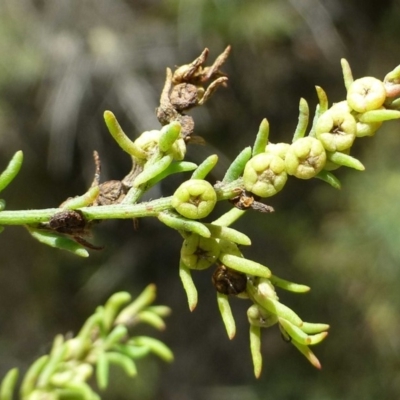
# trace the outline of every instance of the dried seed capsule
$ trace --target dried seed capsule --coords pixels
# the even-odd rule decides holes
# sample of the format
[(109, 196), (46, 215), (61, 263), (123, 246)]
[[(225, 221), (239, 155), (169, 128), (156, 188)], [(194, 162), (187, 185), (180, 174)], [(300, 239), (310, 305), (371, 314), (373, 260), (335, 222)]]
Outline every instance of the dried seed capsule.
[(218, 292), (227, 295), (237, 295), (245, 291), (247, 282), (247, 277), (245, 274), (231, 269), (222, 264), (219, 264), (216, 269), (212, 276), (212, 282), (214, 286)]

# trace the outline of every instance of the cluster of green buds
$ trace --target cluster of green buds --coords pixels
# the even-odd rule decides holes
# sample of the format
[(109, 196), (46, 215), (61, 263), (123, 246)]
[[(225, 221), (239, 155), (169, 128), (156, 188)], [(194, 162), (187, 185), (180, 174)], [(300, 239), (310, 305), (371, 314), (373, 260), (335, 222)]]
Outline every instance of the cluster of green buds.
[[(108, 129), (121, 148), (131, 155), (133, 164), (131, 177), (133, 187), (144, 189), (153, 185), (170, 174), (179, 172), (188, 171), (195, 169), (196, 165), (192, 163), (183, 162), (186, 152), (186, 145), (183, 134), (181, 134), (181, 126), (179, 122), (175, 121), (163, 126), (161, 130), (154, 130), (143, 132), (135, 141), (131, 141), (123, 131), (112, 112), (106, 111), (104, 116)], [(138, 196), (132, 198), (132, 194), (125, 199), (125, 203), (132, 203), (136, 200)]]
[(320, 363), (309, 347), (319, 343), (327, 336), (328, 324), (303, 322), (294, 311), (279, 302), (275, 287), (303, 294), (309, 290), (308, 286), (293, 283), (274, 276), (266, 266), (244, 257), (238, 246), (248, 246), (251, 240), (242, 233), (228, 227), (249, 207), (234, 208), (210, 224), (195, 221), (209, 216), (218, 200), (233, 199), (243, 193), (256, 200), (273, 196), (282, 190), (289, 176), (294, 176), (301, 179), (319, 178), (339, 189), (341, 184), (331, 171), (343, 166), (364, 170), (362, 163), (349, 154), (356, 137), (372, 136), (385, 120), (400, 118), (400, 97), (400, 67), (389, 73), (383, 82), (370, 77), (353, 80), (350, 68), (346, 60), (341, 60), (347, 94), (346, 100), (335, 104), (329, 108), (326, 93), (317, 86), (319, 102), (311, 129), (306, 136), (309, 120), (309, 109), (306, 101), (301, 99), (299, 120), (291, 143), (269, 143), (269, 125), (266, 119), (262, 121), (253, 148), (245, 148), (233, 162), (222, 181), (213, 186), (203, 179), (215, 163), (207, 160), (194, 172), (193, 177), (178, 188), (173, 196), (171, 204), (177, 213), (173, 216), (170, 211), (159, 215), (160, 220), (180, 231), (184, 239), (181, 251), (180, 276), (187, 294), (190, 310), (194, 309), (199, 298), (191, 274), (191, 270), (204, 270), (216, 264), (217, 269), (213, 276), (213, 283), (217, 290), (218, 304), (229, 338), (233, 338), (235, 334), (235, 324), (228, 301), (229, 295), (251, 300), (254, 304), (247, 310), (250, 327), (250, 343), (255, 375), (261, 374), (260, 330), (277, 324), (283, 337), (294, 345), (315, 367), (320, 368)]
[[(149, 285), (133, 302), (129, 293), (121, 292), (115, 294), (89, 318), (75, 337), (67, 339), (60, 334), (56, 337), (49, 355), (45, 355), (36, 360), (28, 370), (23, 378), (20, 389), (21, 398), (29, 400), (52, 400), (64, 398), (100, 400), (100, 396), (87, 384), (91, 377), (95, 376), (99, 390), (104, 390), (108, 387), (110, 365), (115, 365), (123, 370), (128, 376), (133, 377), (137, 374), (136, 360), (153, 353), (165, 361), (169, 362), (173, 361), (173, 355), (169, 348), (159, 340), (145, 336), (132, 336), (128, 329), (140, 323), (146, 323), (159, 330), (163, 330), (165, 326), (163, 318), (170, 314), (170, 310), (167, 306), (151, 305), (155, 298), (155, 285)], [(1, 383), (0, 390), (0, 399), (5, 400), (12, 399), (18, 377), (18, 370), (14, 368), (7, 373)]]
[[(291, 342), (315, 367), (320, 368), (320, 363), (308, 346), (320, 343), (326, 337), (329, 326), (325, 324), (304, 322), (297, 314), (279, 301), (275, 287), (298, 293), (306, 293), (309, 287), (287, 281), (276, 276), (263, 264), (245, 257), (238, 246), (248, 246), (252, 243), (248, 236), (229, 227), (250, 209), (265, 212), (274, 211), (261, 200), (273, 196), (282, 190), (289, 176), (305, 179), (318, 178), (340, 189), (340, 181), (330, 172), (342, 166), (364, 171), (362, 163), (349, 154), (356, 137), (373, 136), (383, 121), (400, 118), (400, 66), (388, 73), (383, 81), (370, 77), (354, 80), (348, 62), (342, 59), (343, 76), (347, 93), (346, 99), (329, 107), (326, 93), (319, 87), (315, 87), (319, 101), (311, 127), (307, 134), (309, 122), (309, 106), (303, 98), (300, 102), (298, 123), (291, 143), (269, 143), (269, 122), (265, 119), (261, 122), (254, 146), (245, 148), (231, 164), (222, 180), (213, 185), (205, 178), (218, 162), (217, 155), (211, 155), (199, 165), (184, 160), (190, 136), (182, 131), (181, 120), (162, 119), (169, 122), (160, 129), (145, 132), (132, 142), (123, 131), (113, 114), (107, 110), (104, 115), (107, 127), (118, 144), (132, 159), (132, 171), (120, 182), (126, 190), (108, 205), (98, 201), (101, 191), (98, 181), (83, 195), (64, 202), (61, 208), (43, 210), (5, 211), (5, 202), (0, 199), (0, 225), (17, 224), (26, 226), (32, 235), (44, 243), (69, 250), (79, 255), (88, 256), (86, 248), (99, 249), (85, 242), (82, 236), (92, 220), (123, 218), (157, 217), (164, 224), (178, 231), (184, 237), (180, 255), (179, 274), (186, 292), (190, 310), (194, 310), (198, 301), (198, 295), (191, 272), (216, 267), (212, 280), (217, 292), (217, 302), (229, 338), (233, 338), (236, 332), (235, 323), (228, 300), (230, 295), (252, 302), (247, 314), (250, 326), (250, 345), (256, 377), (261, 374), (260, 330), (277, 324), (284, 340)], [(50, 356), (39, 359), (28, 373), (23, 384), (24, 399), (53, 398), (44, 396), (53, 387), (60, 391), (78, 391), (90, 393), (85, 381), (91, 374), (95, 363), (98, 385), (103, 389), (107, 384), (109, 363), (115, 363), (122, 366), (128, 374), (135, 374), (134, 359), (151, 350), (168, 360), (173, 357), (164, 346), (147, 338), (128, 338), (127, 325), (131, 319), (147, 321), (157, 327), (162, 327), (161, 317), (165, 315), (164, 309), (147, 307), (149, 302), (137, 302), (120, 310), (131, 299), (127, 293), (120, 293), (114, 297), (90, 319), (75, 339), (57, 338)], [(151, 187), (171, 174), (192, 171), (191, 177), (177, 188), (172, 196), (142, 203), (138, 200)], [(22, 153), (18, 151), (0, 177), (0, 191), (6, 187), (17, 174), (22, 162)], [(201, 221), (211, 215), (218, 201), (229, 200), (235, 205), (227, 212), (210, 223)], [(15, 383), (17, 373), (12, 369), (3, 382), (1, 395)], [(96, 336), (95, 344), (89, 341)]]
[(365, 77), (354, 80), (348, 63), (343, 58), (342, 66), (347, 95), (345, 100), (334, 104), (328, 108), (328, 99), (322, 88), (316, 87), (319, 101), (311, 129), (306, 137), (309, 120), (309, 107), (305, 100), (301, 99), (299, 108), (300, 112), (299, 119), (291, 144), (285, 143), (275, 144), (268, 142), (268, 125), (266, 121), (261, 124), (256, 149), (244, 168), (243, 181), (245, 189), (262, 198), (273, 196), (283, 188), (289, 175), (302, 179), (320, 178), (336, 188), (340, 188), (340, 181), (330, 172), (342, 166), (350, 167), (359, 170), (364, 170), (362, 163), (350, 155), (351, 147), (357, 137), (373, 136), (384, 121), (400, 118), (399, 104), (400, 100), (399, 80), (400, 68), (398, 67), (391, 72), (381, 81), (373, 77)]

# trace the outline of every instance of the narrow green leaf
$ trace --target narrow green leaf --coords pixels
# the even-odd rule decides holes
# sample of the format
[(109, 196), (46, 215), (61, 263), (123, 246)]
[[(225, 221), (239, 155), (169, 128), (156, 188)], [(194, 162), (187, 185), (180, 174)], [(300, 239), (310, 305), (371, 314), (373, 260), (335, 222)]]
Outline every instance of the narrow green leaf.
[(212, 235), (209, 230), (203, 223), (193, 220), (186, 219), (180, 216), (175, 215), (169, 212), (160, 212), (158, 215), (158, 219), (166, 225), (170, 227), (179, 231), (192, 232), (197, 234), (203, 237), (208, 238)]
[(219, 259), (223, 264), (235, 270), (251, 275), (267, 278), (271, 277), (271, 271), (265, 266), (254, 261), (233, 255), (224, 253), (220, 253)]
[(35, 361), (30, 367), (26, 373), (21, 384), (20, 391), (22, 398), (26, 398), (36, 387), (36, 383), (40, 373), (48, 361), (50, 356), (44, 355)]
[(63, 345), (62, 346), (58, 346), (53, 349), (49, 357), (48, 361), (41, 372), (38, 378), (37, 385), (38, 388), (45, 388), (48, 384), (50, 380), (52, 375), (57, 369), (64, 358), (67, 352), (67, 346)]
[(114, 114), (110, 111), (104, 111), (104, 117), (105, 121), (110, 133), (114, 139), (122, 149), (129, 154), (132, 155), (136, 154), (139, 151), (137, 147), (127, 136), (122, 129), (117, 120)]
[(167, 362), (172, 362), (174, 358), (172, 351), (162, 342), (156, 339), (150, 337), (144, 336), (138, 336), (131, 339), (128, 343), (140, 346), (145, 346), (149, 348), (152, 352), (162, 359)]
[(218, 161), (218, 156), (216, 155), (212, 155), (208, 157), (197, 167), (197, 168), (193, 173), (191, 177), (191, 179), (205, 179), (209, 172), (214, 168)]
[(138, 313), (144, 308), (151, 304), (155, 300), (156, 296), (156, 286), (153, 284), (149, 284), (144, 290), (132, 303), (123, 309), (115, 320), (115, 324), (130, 325), (135, 319)]
[(290, 342), (305, 356), (312, 365), (318, 369), (321, 369), (321, 365), (319, 361), (315, 355), (309, 348), (308, 346), (304, 345), (301, 344), (295, 341)]
[(128, 330), (126, 326), (122, 325), (117, 325), (108, 335), (104, 341), (102, 345), (103, 349), (107, 350), (111, 348), (116, 344), (120, 342), (124, 339), (128, 337)]
[(341, 65), (343, 74), (344, 82), (346, 90), (348, 90), (350, 86), (353, 82), (354, 81), (350, 65), (346, 59), (342, 58), (341, 61)]
[(88, 251), (82, 246), (69, 237), (58, 234), (52, 231), (47, 231), (43, 229), (38, 229), (28, 226), (26, 226), (27, 229), (32, 236), (40, 242), (49, 246), (60, 249), (69, 251), (79, 256), (84, 257), (88, 257), (89, 255)]
[(242, 174), (244, 170), (246, 164), (250, 159), (252, 155), (252, 152), (251, 147), (247, 147), (243, 150), (242, 150), (232, 163), (228, 169), (223, 179), (223, 183), (228, 183), (234, 181), (239, 178)]
[[(87, 383), (83, 382), (71, 382), (67, 384), (66, 384), (64, 388), (63, 389), (64, 391), (68, 390), (72, 391), (76, 393), (76, 397), (72, 399), (75, 400), (82, 398), (84, 400), (100, 400), (100, 398), (91, 388)], [(66, 392), (64, 392), (65, 396)]]
[(151, 311), (147, 310), (145, 310), (138, 313), (137, 318), (138, 322), (142, 322), (146, 323), (159, 330), (164, 330), (166, 327), (165, 323), (161, 317), (155, 313)]
[(400, 118), (400, 111), (396, 110), (391, 110), (384, 109), (380, 110), (371, 110), (359, 115), (358, 118), (359, 121), (365, 123), (375, 122), (386, 121)]
[(235, 207), (234, 207), (227, 212), (221, 216), (216, 220), (212, 222), (213, 225), (226, 226), (230, 226), (246, 213), (246, 211), (245, 210), (241, 210)]
[(281, 317), (278, 318), (279, 322), (290, 337), (295, 341), (301, 344), (305, 345), (309, 345), (311, 341), (310, 337), (300, 328), (294, 325), (289, 321)]
[(179, 137), (180, 135), (181, 130), (181, 126), (179, 122), (175, 121), (172, 122), (162, 127), (158, 144), (159, 146), (160, 151), (165, 152), (167, 152), (172, 146)]
[(308, 126), (309, 118), (309, 107), (307, 101), (303, 98), (301, 98), (300, 101), (299, 108), (299, 112), (298, 123), (295, 132), (293, 136), (292, 142), (294, 142), (299, 139), (304, 137)]
[(17, 368), (14, 368), (7, 372), (1, 383), (0, 392), (0, 400), (12, 400), (15, 388), (16, 383), (18, 378), (19, 372)]
[(250, 349), (253, 363), (254, 371), (255, 378), (259, 378), (261, 374), (262, 366), (261, 343), (261, 330), (259, 326), (250, 325)]
[(319, 86), (315, 86), (315, 87), (319, 101), (319, 107), (318, 111), (320, 115), (327, 111), (328, 109), (329, 103), (328, 105), (328, 100), (326, 92)]
[(319, 323), (315, 323), (303, 322), (303, 324), (301, 327), (301, 329), (305, 332), (309, 334), (314, 334), (319, 333), (325, 331), (326, 331), (331, 327), (327, 324)]
[(133, 183), (133, 187), (138, 187), (141, 185), (146, 183), (160, 174), (167, 169), (173, 160), (173, 156), (171, 154), (167, 154), (157, 161), (152, 164), (146, 164), (143, 171), (137, 175)]
[(297, 293), (305, 293), (309, 291), (311, 287), (304, 285), (295, 283), (285, 280), (274, 275), (273, 275), (269, 278), (272, 284), (285, 290)]
[(123, 354), (114, 352), (107, 352), (109, 353), (105, 353), (105, 358), (106, 356), (108, 362), (112, 364), (116, 365), (122, 368), (126, 374), (130, 377), (133, 377), (137, 375), (137, 369), (135, 364), (133, 360), (127, 356)]
[(261, 123), (259, 127), (259, 128), (253, 148), (252, 155), (253, 157), (258, 154), (265, 152), (266, 145), (268, 144), (269, 132), (269, 124), (268, 119), (264, 118)]
[(236, 333), (236, 327), (235, 322), (230, 306), (228, 298), (228, 296), (223, 294), (219, 292), (217, 292), (217, 301), (219, 310), (225, 327), (228, 335), (229, 339), (233, 339)]
[(195, 163), (184, 161), (174, 161), (162, 172), (158, 175), (147, 182), (147, 188), (149, 188), (153, 186), (164, 179), (168, 176), (173, 174), (185, 172), (189, 172), (194, 170), (198, 167)]
[(152, 306), (149, 306), (146, 310), (154, 313), (161, 317), (166, 317), (170, 315), (171, 315), (172, 311), (170, 307), (162, 305), (156, 305)]
[(330, 172), (325, 170), (321, 170), (315, 177), (316, 178), (322, 180), (327, 183), (331, 185), (334, 188), (340, 190), (341, 188), (341, 184), (338, 178)]
[(251, 245), (251, 239), (246, 235), (232, 228), (222, 226), (213, 224), (206, 223), (204, 224), (211, 233), (211, 237), (214, 238), (229, 240), (240, 245), (247, 245), (245, 246)]
[(23, 155), (22, 151), (17, 151), (12, 158), (6, 168), (0, 175), (0, 192), (4, 190), (12, 181), (16, 176), (20, 170), (23, 160)]
[(190, 311), (194, 310), (196, 306), (198, 301), (198, 297), (197, 290), (194, 283), (192, 278), (190, 269), (181, 261), (179, 267), (179, 275), (181, 279), (183, 286), (187, 296)]
[(104, 351), (102, 351), (98, 354), (97, 358), (96, 367), (96, 379), (98, 387), (102, 390), (104, 390), (107, 388), (109, 380), (109, 361)]
[(147, 356), (150, 351), (150, 349), (146, 346), (141, 346), (125, 344), (120, 344), (115, 347), (115, 350), (119, 352), (124, 354), (130, 358), (135, 359), (139, 359), (144, 357)]
[(91, 205), (97, 198), (99, 194), (100, 191), (99, 186), (95, 186), (91, 188), (86, 192), (86, 193), (81, 196), (74, 197), (70, 199), (63, 203), (62, 208), (65, 209), (71, 209), (71, 210)]
[(335, 152), (326, 152), (327, 156), (327, 159), (337, 164), (338, 165), (345, 166), (351, 168), (353, 168), (360, 171), (364, 171), (365, 169), (364, 165), (357, 159), (347, 154), (337, 151)]
[(118, 292), (111, 296), (104, 306), (104, 316), (103, 322), (105, 330), (109, 331), (111, 328), (117, 315), (120, 311), (122, 307), (131, 301), (132, 297), (128, 292)]

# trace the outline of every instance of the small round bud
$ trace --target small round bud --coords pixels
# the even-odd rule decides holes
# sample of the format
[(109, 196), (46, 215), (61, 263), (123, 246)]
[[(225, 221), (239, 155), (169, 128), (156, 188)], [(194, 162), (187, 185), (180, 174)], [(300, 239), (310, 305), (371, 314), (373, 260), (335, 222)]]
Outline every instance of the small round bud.
[(138, 158), (147, 160), (157, 151), (158, 147), (159, 140), (161, 132), (157, 130), (152, 130), (150, 131), (145, 131), (135, 140), (134, 144), (137, 148), (133, 155)]
[(386, 90), (383, 82), (373, 77), (365, 77), (356, 80), (351, 84), (348, 90), (347, 95), (347, 101), (351, 108), (356, 111), (361, 113), (372, 110), (378, 109), (382, 106), (386, 99)]
[(318, 139), (311, 137), (305, 137), (299, 139), (292, 143), (286, 155), (285, 162), (286, 170), (289, 175), (293, 175), (301, 179), (308, 179), (312, 178), (322, 170), (326, 162), (326, 153), (322, 144)]
[(344, 100), (337, 103), (334, 103), (330, 108), (331, 111), (335, 110), (335, 111), (339, 110), (343, 112), (350, 113), (353, 111), (346, 100)]
[(265, 152), (268, 153), (273, 154), (278, 156), (284, 160), (287, 152), (290, 147), (290, 143), (278, 143), (274, 144), (269, 142), (265, 148)]
[(201, 270), (205, 269), (209, 267), (216, 262), (220, 253), (220, 248), (217, 241), (211, 238), (205, 238), (195, 234), (191, 234), (188, 238), (184, 240), (181, 250), (181, 260), (188, 268), (197, 270)]
[(285, 163), (282, 158), (277, 155), (266, 153), (260, 153), (247, 162), (243, 175), (243, 181), (245, 189), (260, 197), (269, 197), (274, 195), (280, 191), (285, 185), (287, 179), (287, 175), (285, 169)]
[(169, 151), (172, 155), (174, 160), (180, 161), (184, 159), (186, 152), (186, 144), (184, 140), (185, 139), (179, 138), (180, 139), (176, 140)]
[(265, 328), (275, 325), (278, 321), (277, 315), (260, 308), (260, 305), (254, 304), (248, 309), (247, 314), (248, 320), (251, 325), (258, 326)]
[(333, 110), (331, 109), (322, 114), (318, 120), (316, 126), (316, 136), (321, 142), (325, 149), (329, 151), (342, 151), (351, 147), (356, 137), (356, 119), (349, 113), (337, 108)]
[(204, 180), (192, 179), (183, 183), (175, 192), (172, 198), (172, 207), (181, 215), (189, 219), (202, 219), (209, 215), (212, 211), (217, 201), (216, 192), (210, 183)]

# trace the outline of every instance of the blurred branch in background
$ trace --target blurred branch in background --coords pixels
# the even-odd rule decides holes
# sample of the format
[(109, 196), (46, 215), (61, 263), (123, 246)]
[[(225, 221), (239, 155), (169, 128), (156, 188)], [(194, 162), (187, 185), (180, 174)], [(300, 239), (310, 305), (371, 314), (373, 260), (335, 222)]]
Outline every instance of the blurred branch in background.
[[(197, 134), (204, 137), (209, 144), (192, 148), (193, 160), (216, 147), (228, 160), (249, 143), (249, 138), (265, 116), (269, 118), (275, 141), (288, 141), (297, 121), (299, 97), (317, 102), (313, 85), (322, 85), (333, 102), (344, 94), (339, 59), (344, 56), (350, 61), (355, 77), (371, 73), (379, 77), (399, 63), (398, 50), (400, 7), (398, 1), (328, 1), (239, 1), (215, 0), (85, 1), (3, 0), (0, 5), (0, 161), (3, 166), (17, 149), (25, 151), (26, 167), (18, 179), (26, 181), (7, 191), (10, 204), (23, 208), (29, 205), (52, 207), (86, 187), (93, 177), (92, 150), (98, 150), (102, 158), (104, 179), (121, 179), (129, 167), (129, 158), (121, 158), (109, 139), (101, 115), (106, 108), (113, 110), (130, 135), (159, 127), (154, 111), (165, 76), (165, 67), (189, 61), (206, 46), (217, 55), (230, 43), (234, 49), (225, 68), (231, 77), (229, 88), (216, 94), (222, 99), (194, 113)], [(55, 250), (44, 249), (17, 232), (1, 236), (1, 247), (11, 249), (1, 260), (0, 289), (1, 360), (0, 372), (14, 365), (24, 368), (42, 352), (43, 342), (48, 350), (55, 333), (78, 327), (95, 305), (116, 290), (135, 292), (151, 281), (159, 286), (159, 300), (174, 310), (165, 340), (174, 350), (177, 361), (167, 369), (151, 362), (142, 366), (143, 373), (135, 385), (138, 399), (225, 399), (241, 393), (245, 400), (274, 398), (325, 399), (391, 399), (399, 397), (400, 390), (395, 364), (399, 352), (394, 315), (399, 313), (399, 298), (395, 283), (399, 277), (395, 247), (397, 219), (393, 213), (397, 208), (396, 184), (400, 165), (395, 154), (377, 177), (368, 170), (368, 164), (387, 157), (374, 151), (399, 149), (398, 124), (393, 123), (375, 139), (372, 148), (367, 140), (358, 150), (368, 171), (360, 189), (342, 174), (343, 195), (316, 182), (305, 185), (291, 184), (272, 204), (277, 211), (263, 224), (255, 217), (247, 222), (260, 260), (275, 266), (277, 275), (304, 282), (314, 288), (305, 304), (297, 300), (299, 312), (314, 320), (323, 319), (335, 327), (321, 357), (325, 369), (317, 375), (273, 333), (264, 339), (265, 379), (253, 385), (250, 369), (241, 366), (250, 362), (247, 351), (247, 321), (237, 321), (238, 333), (234, 343), (226, 343), (223, 324), (216, 324), (215, 299), (210, 280), (195, 282), (203, 289), (202, 300), (195, 316), (188, 315), (176, 268), (179, 241), (173, 242), (155, 222), (145, 221), (135, 233), (130, 222), (112, 222), (98, 229), (99, 241), (109, 243), (103, 254), (83, 263)], [(118, 376), (108, 398), (132, 399), (132, 385)], [(174, 180), (158, 189), (169, 196), (176, 186)], [(387, 188), (384, 194), (366, 191), (370, 186)], [(306, 309), (311, 295), (320, 308)], [(152, 243), (159, 243), (160, 253), (154, 253)], [(145, 378), (152, 377), (150, 389)], [(153, 384), (159, 375), (158, 389)]]

